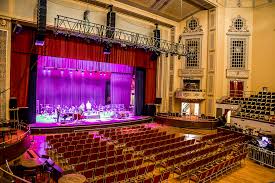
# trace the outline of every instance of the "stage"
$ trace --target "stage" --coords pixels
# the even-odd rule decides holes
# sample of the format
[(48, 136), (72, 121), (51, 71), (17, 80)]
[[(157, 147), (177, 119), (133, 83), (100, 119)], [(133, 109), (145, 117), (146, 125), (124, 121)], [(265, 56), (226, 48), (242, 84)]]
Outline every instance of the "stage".
[(130, 116), (130, 117), (119, 119), (106, 118), (102, 119), (84, 119), (76, 121), (62, 123), (58, 122), (44, 123), (39, 122), (32, 124), (29, 125), (32, 134), (36, 134), (55, 133), (63, 133), (72, 132), (76, 130), (93, 130), (101, 128), (114, 127), (118, 126), (131, 125), (150, 122), (154, 119), (153, 118), (148, 116)]

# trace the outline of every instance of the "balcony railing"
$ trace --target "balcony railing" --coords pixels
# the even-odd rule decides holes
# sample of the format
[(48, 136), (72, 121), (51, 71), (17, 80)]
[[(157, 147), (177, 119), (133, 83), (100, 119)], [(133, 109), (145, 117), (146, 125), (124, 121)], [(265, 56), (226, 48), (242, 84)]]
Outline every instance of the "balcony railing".
[(176, 98), (181, 100), (184, 101), (200, 101), (205, 100), (206, 93), (205, 90), (199, 89), (184, 89), (180, 88), (176, 90)]
[(186, 69), (179, 69), (178, 72), (178, 76), (181, 77), (203, 77), (204, 75), (204, 69), (202, 68), (192, 69), (188, 69), (184, 68)]

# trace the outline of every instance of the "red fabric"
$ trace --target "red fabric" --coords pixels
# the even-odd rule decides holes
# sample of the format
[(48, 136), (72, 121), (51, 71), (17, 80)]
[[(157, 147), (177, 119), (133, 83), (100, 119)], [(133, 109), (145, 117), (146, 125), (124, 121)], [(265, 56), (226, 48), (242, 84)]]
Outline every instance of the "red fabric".
[(11, 46), (11, 59), (10, 86), (11, 90), (10, 91), (10, 96), (12, 97), (16, 97), (17, 99), (18, 107), (27, 107), (28, 89), (29, 76), (30, 60), (30, 56), (33, 51), (34, 50), (32, 46), (33, 44), (34, 35), (32, 31), (28, 30), (24, 30), (19, 34), (14, 34), (12, 35)]
[[(156, 85), (156, 61), (150, 61), (150, 52), (146, 52), (142, 49), (126, 48), (128, 49), (123, 48), (118, 45), (113, 45), (110, 55), (103, 55), (103, 45), (94, 42), (90, 43), (82, 39), (76, 38), (69, 38), (62, 36), (58, 36), (48, 33), (45, 39), (45, 43), (43, 47), (36, 47), (35, 51), (32, 46), (33, 44), (35, 32), (34, 30), (27, 30), (22, 33), (13, 35), (12, 47), (12, 61), (11, 74), (12, 92), (18, 99), (20, 104), (27, 104), (27, 95), (24, 94), (25, 98), (23, 100), (23, 94), (18, 91), (23, 89), (17, 86), (13, 83), (20, 78), (16, 73), (19, 69), (21, 74), (21, 72), (25, 71), (26, 64), (24, 68), (16, 63), (23, 62), (29, 63), (29, 59), (30, 53), (36, 53), (40, 55), (58, 57), (86, 60), (105, 62), (128, 65), (130, 66), (137, 67), (145, 68), (146, 70), (145, 102), (146, 103), (154, 103), (155, 99)], [(24, 91), (26, 91), (28, 86), (24, 81)], [(21, 56), (13, 55), (15, 52)], [(28, 76), (26, 75), (26, 80), (28, 80)]]
[(42, 55), (58, 57), (78, 59), (96, 61), (107, 62), (111, 63), (129, 65), (129, 66), (145, 68), (146, 70), (146, 75), (145, 98), (145, 103), (154, 103), (155, 99), (156, 87), (156, 71), (157, 61), (151, 61), (150, 58), (151, 52), (146, 52), (141, 49), (127, 48), (123, 48), (118, 45), (113, 45), (110, 55), (104, 55), (103, 50), (104, 46), (102, 44), (94, 43), (95, 42), (89, 43), (81, 39), (75, 38), (66, 38), (63, 36), (57, 36), (50, 34), (46, 38), (44, 47), (39, 47), (38, 52), (39, 55)]

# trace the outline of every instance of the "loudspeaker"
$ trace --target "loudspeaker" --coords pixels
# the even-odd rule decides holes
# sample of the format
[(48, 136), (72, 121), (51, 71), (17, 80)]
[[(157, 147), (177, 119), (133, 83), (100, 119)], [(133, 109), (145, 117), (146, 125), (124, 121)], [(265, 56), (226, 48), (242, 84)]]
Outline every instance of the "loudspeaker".
[(156, 29), (152, 32), (154, 32), (154, 36), (155, 44), (154, 43), (155, 47), (160, 48), (160, 30), (158, 29)]
[(37, 11), (37, 32), (35, 45), (38, 45), (43, 46), (44, 44), (45, 35), (46, 31), (46, 24), (47, 8), (47, 0), (38, 0)]
[(109, 12), (107, 14), (107, 27), (108, 27), (106, 31), (106, 37), (110, 38), (114, 38), (115, 25), (116, 19), (116, 13), (112, 11), (112, 5), (110, 5), (109, 8)]
[(90, 12), (91, 11), (87, 10), (83, 13), (83, 20), (88, 21), (89, 21), (88, 16)]
[(107, 55), (111, 53), (111, 49), (112, 45), (111, 43), (105, 43), (104, 45), (103, 52), (106, 56)]
[(17, 107), (17, 98), (13, 97), (11, 97), (9, 101), (9, 108), (12, 109), (18, 108)]
[(23, 28), (21, 27), (23, 26), (17, 23), (15, 24), (14, 25), (13, 32), (17, 34), (19, 34), (22, 30)]
[(150, 116), (155, 116), (156, 112), (156, 106), (153, 104), (146, 104), (145, 106), (144, 113), (145, 115)]
[(161, 104), (162, 102), (162, 98), (156, 98), (155, 100), (155, 104)]
[(159, 58), (157, 57), (161, 54), (158, 52), (152, 52), (150, 56), (150, 60), (155, 61)]
[(24, 122), (27, 123), (28, 121), (28, 116), (29, 108), (27, 107), (19, 107), (18, 116), (19, 116), (19, 120)]

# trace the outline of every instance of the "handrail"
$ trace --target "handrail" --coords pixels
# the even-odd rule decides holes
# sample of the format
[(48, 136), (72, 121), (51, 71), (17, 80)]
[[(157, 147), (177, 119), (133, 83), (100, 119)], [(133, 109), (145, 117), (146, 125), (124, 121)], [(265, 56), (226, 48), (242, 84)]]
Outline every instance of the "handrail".
[(30, 182), (15, 175), (10, 173), (11, 172), (9, 172), (5, 170), (0, 167), (0, 170), (12, 177), (21, 181), (25, 183), (32, 183)]
[(181, 88), (177, 88), (176, 91), (179, 92), (177, 91), (191, 92), (206, 92), (206, 90), (204, 89), (191, 89)]
[(7, 160), (6, 161), (6, 165), (10, 173), (13, 174), (12, 170), (11, 170)]
[[(30, 133), (30, 128), (28, 128), (28, 130), (24, 133), (19, 136), (19, 138), (17, 135), (17, 140), (22, 139), (24, 138), (22, 137), (28, 136), (26, 135)], [(0, 144), (0, 148), (1, 150), (1, 146), (7, 143), (8, 142), (13, 141), (11, 140), (15, 140), (11, 138), (12, 139), (10, 139), (6, 141), (1, 142)], [(19, 125), (20, 125), (20, 124), (19, 123)]]

